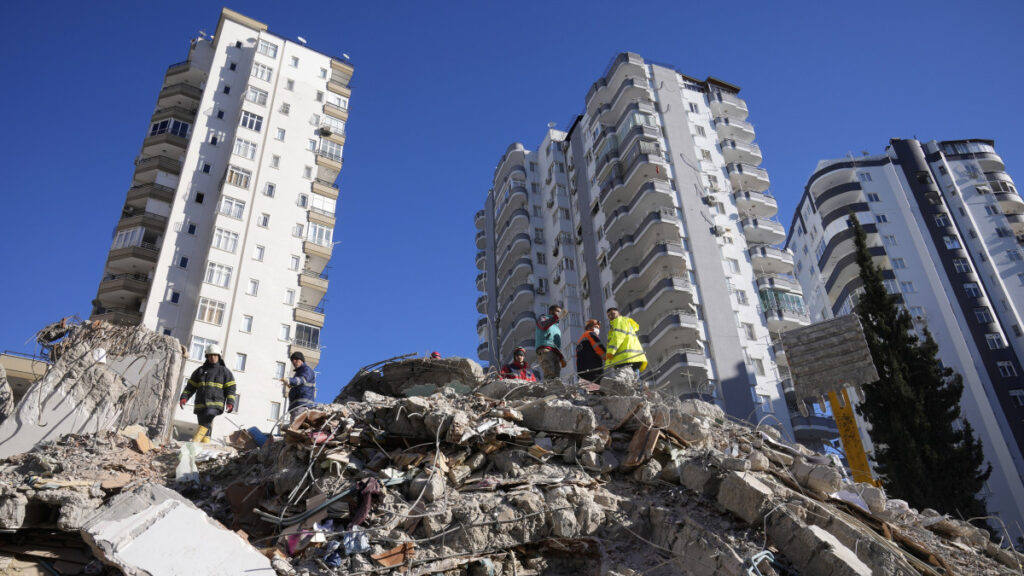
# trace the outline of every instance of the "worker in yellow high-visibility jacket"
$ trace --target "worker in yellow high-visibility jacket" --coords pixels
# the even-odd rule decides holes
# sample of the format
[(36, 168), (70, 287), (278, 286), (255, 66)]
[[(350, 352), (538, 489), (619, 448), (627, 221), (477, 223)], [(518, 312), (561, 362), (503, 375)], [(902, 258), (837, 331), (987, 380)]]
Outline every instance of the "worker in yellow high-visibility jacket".
[(606, 310), (610, 325), (605, 360), (606, 374), (607, 378), (630, 383), (638, 382), (639, 372), (647, 368), (647, 360), (637, 333), (639, 326), (633, 319), (621, 315), (617, 308), (613, 307)]

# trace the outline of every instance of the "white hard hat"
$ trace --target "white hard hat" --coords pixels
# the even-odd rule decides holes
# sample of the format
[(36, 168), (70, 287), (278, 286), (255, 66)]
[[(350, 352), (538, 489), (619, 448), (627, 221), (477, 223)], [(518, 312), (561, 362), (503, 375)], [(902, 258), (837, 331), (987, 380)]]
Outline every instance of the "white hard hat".
[(211, 344), (206, 347), (205, 354), (207, 356), (211, 355), (215, 355), (222, 356), (221, 348), (216, 344)]

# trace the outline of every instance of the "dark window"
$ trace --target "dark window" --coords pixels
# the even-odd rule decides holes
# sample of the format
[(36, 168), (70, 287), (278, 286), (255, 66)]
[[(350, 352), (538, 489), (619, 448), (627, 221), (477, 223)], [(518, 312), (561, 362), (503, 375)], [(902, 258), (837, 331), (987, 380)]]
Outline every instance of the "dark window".
[(230, 94), (230, 86), (226, 86), (228, 85), (224, 86), (223, 91), (224, 94)]
[(236, 63), (232, 62), (229, 65), (229, 70), (233, 71), (236, 70)]
[(187, 233), (193, 236), (196, 232), (197, 227), (195, 223), (190, 223), (187, 228)]
[(216, 116), (219, 119), (223, 119), (224, 117), (224, 111), (222, 110), (218, 110)]
[(170, 329), (164, 329), (163, 332), (164, 335), (166, 335), (170, 336), (172, 332), (172, 330)]
[(205, 173), (209, 174), (211, 170), (211, 165), (206, 163), (205, 162), (202, 168), (202, 172)]
[(217, 136), (212, 136), (210, 142), (212, 145), (216, 145), (218, 143), (218, 139)]
[(179, 263), (179, 267), (183, 268), (187, 268), (188, 262), (188, 257), (182, 257), (180, 258)]
[(170, 298), (170, 302), (174, 303), (178, 303), (180, 299), (180, 293), (175, 291), (172, 291)]
[(242, 46), (242, 42), (240, 41), (236, 41), (235, 46), (237, 48), (241, 48)]
[(201, 192), (197, 192), (195, 195), (195, 202), (201, 204), (203, 203), (205, 195)]

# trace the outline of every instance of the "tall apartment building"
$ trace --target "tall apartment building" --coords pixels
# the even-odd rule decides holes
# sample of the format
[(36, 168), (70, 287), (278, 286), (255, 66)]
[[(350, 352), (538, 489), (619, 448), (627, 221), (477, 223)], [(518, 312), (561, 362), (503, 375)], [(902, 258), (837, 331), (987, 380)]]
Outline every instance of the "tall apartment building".
[(995, 469), (988, 483), (988, 510), (998, 513), (1012, 531), (1023, 532), (1024, 512), (1024, 333), (1020, 314), (1024, 305), (1024, 256), (1020, 245), (1024, 232), (1024, 203), (990, 140), (970, 140), (920, 143), (916, 140), (893, 139), (884, 154), (821, 161), (808, 182), (793, 219), (786, 245), (796, 255), (796, 271), (814, 321), (852, 313), (861, 283), (849, 215), (854, 212), (867, 234), (868, 245), (889, 292), (899, 296), (921, 332), (926, 326), (938, 344), (941, 362), (961, 374), (965, 387), (960, 406), (982, 440), (986, 457)]
[[(224, 8), (213, 38), (202, 34), (191, 42), (187, 60), (169, 66), (142, 144), (93, 307), (91, 318), (144, 326), (176, 337), (189, 348), (188, 374), (201, 363), (206, 345), (218, 343), (238, 385), (239, 401), (231, 420), (241, 426), (271, 427), (283, 408), (281, 384), (274, 379), (292, 371), (287, 356), (300, 350), (314, 368), (319, 360), (319, 334), (325, 319), (321, 303), (328, 286), (326, 268), (331, 255), (338, 187), (334, 184), (341, 168), (353, 68), (346, 59), (327, 56), (298, 42), (269, 33), (266, 25)], [(189, 409), (177, 412), (185, 429), (196, 422)], [(231, 431), (226, 423), (213, 431), (219, 436)]]
[[(508, 358), (515, 344), (532, 344), (533, 317), (549, 302), (580, 306), (581, 318), (605, 318), (604, 310), (612, 305), (638, 321), (649, 364), (645, 377), (651, 386), (679, 396), (700, 396), (718, 401), (733, 417), (776, 423), (802, 440), (826, 430), (835, 435), (834, 423), (792, 419), (783, 391), (788, 382), (784, 356), (775, 354), (775, 338), (781, 331), (810, 323), (798, 284), (792, 276), (793, 255), (776, 246), (786, 238), (782, 225), (772, 219), (778, 210), (751, 124), (747, 121), (748, 109), (736, 86), (711, 78), (698, 80), (630, 53), (620, 54), (584, 97), (585, 108), (565, 134), (551, 130), (537, 151), (526, 150), (520, 143), (510, 146), (499, 164), (483, 210), (476, 214), (480, 298), (478, 302), (481, 359), (495, 364)], [(571, 316), (562, 326), (568, 353), (583, 327)]]

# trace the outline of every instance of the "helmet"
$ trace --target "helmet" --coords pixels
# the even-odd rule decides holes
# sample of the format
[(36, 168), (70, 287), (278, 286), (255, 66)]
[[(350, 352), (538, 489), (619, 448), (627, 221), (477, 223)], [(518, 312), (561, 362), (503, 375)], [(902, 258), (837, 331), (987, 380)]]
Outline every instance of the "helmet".
[(304, 356), (301, 352), (297, 351), (294, 351), (290, 356), (290, 360), (299, 360), (303, 362), (305, 362), (305, 360)]
[(222, 352), (220, 348), (217, 344), (211, 344), (206, 347), (205, 352), (205, 356), (214, 355), (222, 356)]

